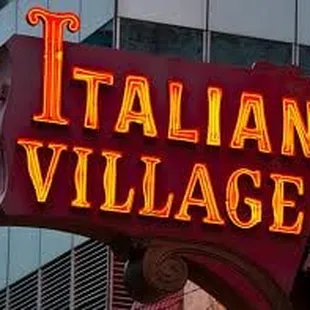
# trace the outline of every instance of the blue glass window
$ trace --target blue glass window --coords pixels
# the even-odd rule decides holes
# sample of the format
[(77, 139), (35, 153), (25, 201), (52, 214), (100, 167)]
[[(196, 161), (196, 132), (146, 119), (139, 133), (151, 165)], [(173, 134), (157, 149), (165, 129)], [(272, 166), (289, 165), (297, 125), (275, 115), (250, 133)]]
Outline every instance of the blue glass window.
[(288, 43), (252, 38), (234, 35), (213, 32), (211, 35), (211, 62), (229, 64), (249, 67), (256, 61), (266, 61), (278, 65), (291, 64), (291, 55), (292, 45)]
[(91, 45), (101, 46), (112, 47), (113, 43), (113, 23), (114, 22), (110, 21), (96, 31), (85, 39), (84, 39), (83, 43), (85, 43)]
[(4, 7), (5, 5), (11, 1), (13, 0), (0, 0), (0, 9)]
[(202, 60), (202, 31), (193, 29), (144, 21), (141, 21), (129, 19), (121, 19), (121, 24), (120, 45), (121, 49), (130, 50), (146, 51), (155, 54), (161, 54), (173, 56), (177, 56), (197, 60)]
[(300, 66), (302, 70), (303, 70), (306, 75), (310, 75), (310, 46), (305, 46), (301, 45), (300, 48)]

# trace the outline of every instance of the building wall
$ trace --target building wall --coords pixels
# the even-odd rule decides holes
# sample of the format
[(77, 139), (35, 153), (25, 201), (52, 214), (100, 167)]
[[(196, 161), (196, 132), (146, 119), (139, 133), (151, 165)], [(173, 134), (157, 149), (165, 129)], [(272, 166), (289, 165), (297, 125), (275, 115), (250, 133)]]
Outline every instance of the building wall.
[[(97, 241), (90, 240), (86, 240), (54, 258), (47, 263), (43, 263), (31, 272), (28, 272), (22, 277), (0, 290), (0, 309), (24, 310), (79, 309), (88, 310), (101, 309), (114, 309), (123, 310), (130, 309), (133, 301), (129, 296), (125, 289), (122, 279), (124, 263), (113, 255), (109, 247)], [(21, 251), (15, 250), (21, 256)]]
[(69, 251), (73, 252), (75, 248), (85, 242), (88, 238), (58, 231), (34, 228), (10, 227), (0, 227), (0, 290), (2, 293), (2, 299), (0, 296), (0, 309), (15, 309), (10, 306), (10, 301), (13, 297), (16, 283), (25, 277), (29, 277), (30, 274), (35, 273), (34, 279), (35, 287), (34, 293), (36, 297), (36, 301), (41, 299), (41, 287), (39, 284), (42, 280), (40, 273), (41, 267), (46, 265), (65, 253)]

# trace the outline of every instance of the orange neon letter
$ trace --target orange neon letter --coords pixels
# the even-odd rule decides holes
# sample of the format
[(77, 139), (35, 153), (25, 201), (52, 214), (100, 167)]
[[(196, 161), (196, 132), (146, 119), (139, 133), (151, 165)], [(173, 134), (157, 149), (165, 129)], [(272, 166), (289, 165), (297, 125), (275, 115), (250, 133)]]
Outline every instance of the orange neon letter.
[(43, 72), (43, 109), (41, 114), (32, 116), (34, 121), (52, 123), (62, 125), (68, 125), (70, 121), (61, 115), (61, 94), (62, 78), (63, 56), (63, 43), (64, 29), (66, 25), (71, 32), (79, 31), (80, 25), (80, 21), (78, 16), (72, 13), (54, 13), (42, 8), (35, 7), (29, 10), (27, 17), (28, 23), (31, 25), (37, 25), (41, 19), (43, 23), (44, 31), (44, 54), (43, 61), (44, 65)]
[[(266, 123), (264, 109), (264, 104), (263, 97), (258, 94), (246, 93), (242, 93), (240, 106), (239, 113), (237, 121), (232, 140), (231, 139), (230, 147), (233, 148), (240, 149), (244, 148), (245, 139), (253, 139), (257, 140), (258, 144), (258, 148), (261, 152), (268, 153), (272, 152)], [(253, 113), (255, 123), (255, 127), (251, 128), (247, 127), (249, 120), (251, 112)]]
[(73, 67), (73, 78), (77, 80), (84, 81), (86, 82), (87, 88), (86, 109), (84, 123), (84, 128), (95, 129), (99, 129), (98, 106), (98, 98), (99, 84), (104, 84), (110, 86), (114, 84), (114, 77), (111, 73), (103, 72), (92, 71), (77, 67)]
[(116, 205), (116, 190), (117, 168), (117, 159), (122, 158), (121, 153), (110, 151), (103, 151), (102, 154), (106, 159), (106, 165), (104, 174), (103, 178), (103, 182), (105, 193), (105, 202), (101, 205), (100, 209), (104, 211), (108, 211), (120, 213), (130, 213), (133, 203), (135, 190), (132, 187), (130, 190), (126, 202), (122, 204)]
[[(157, 137), (157, 131), (153, 115), (150, 96), (150, 92), (148, 80), (142, 76), (136, 76), (130, 75), (126, 78), (124, 94), (123, 98), (122, 105), (115, 128), (116, 133), (117, 132), (125, 133), (129, 132), (130, 123), (134, 122), (143, 125), (143, 132), (145, 136), (153, 137)], [(140, 112), (133, 111), (133, 107), (137, 96), (139, 98), (140, 108)]]
[[(179, 212), (174, 217), (175, 219), (185, 221), (190, 221), (191, 217), (188, 213), (188, 209), (190, 205), (196, 205), (201, 207), (205, 207), (207, 211), (207, 216), (203, 218), (203, 223), (216, 224), (220, 225), (224, 225), (224, 221), (221, 217), (218, 210), (209, 174), (207, 169), (205, 165), (198, 163), (194, 165), (190, 179), (188, 184), (186, 190)], [(198, 183), (201, 189), (202, 198), (194, 198), (193, 194)]]
[(307, 130), (305, 127), (298, 105), (297, 101), (293, 99), (283, 98), (283, 137), (282, 141), (281, 154), (291, 156), (295, 155), (295, 130), (297, 132), (303, 152), (305, 157), (310, 157), (310, 102), (307, 102)]
[(233, 172), (228, 181), (226, 191), (226, 206), (227, 212), (232, 222), (237, 226), (243, 229), (248, 229), (253, 227), (257, 224), (262, 221), (262, 204), (259, 200), (247, 197), (244, 199), (244, 203), (250, 207), (251, 211), (251, 218), (247, 221), (241, 220), (238, 214), (238, 208), (240, 196), (238, 187), (238, 183), (239, 177), (244, 175), (249, 176), (252, 180), (255, 188), (259, 188), (261, 184), (261, 174), (259, 170), (253, 171), (245, 168), (241, 168)]
[(169, 91), (170, 113), (169, 122), (168, 135), (168, 139), (185, 141), (194, 143), (198, 143), (199, 139), (199, 132), (194, 129), (182, 129), (181, 121), (182, 117), (181, 108), (183, 85), (182, 83), (173, 81), (168, 82)]
[(38, 149), (44, 146), (42, 142), (28, 139), (18, 139), (17, 144), (21, 145), (25, 149), (27, 157), (27, 164), (29, 175), (36, 193), (36, 197), (38, 202), (46, 202), (47, 197), (50, 189), (59, 160), (62, 151), (67, 150), (67, 146), (62, 144), (49, 143), (48, 147), (53, 152), (47, 172), (44, 180), (43, 181), (42, 173), (38, 157)]
[(303, 180), (301, 177), (281, 175), (282, 174), (271, 174), (271, 178), (275, 183), (275, 187), (273, 196), (272, 201), (274, 220), (273, 224), (268, 229), (273, 232), (277, 232), (289, 234), (295, 234), (297, 235), (301, 233), (304, 217), (304, 212), (300, 211), (297, 216), (295, 223), (290, 226), (284, 224), (284, 207), (294, 208), (296, 207), (295, 202), (291, 200), (285, 200), (284, 197), (285, 184), (292, 184), (296, 186), (298, 191), (298, 195), (304, 195), (304, 185)]
[(76, 193), (76, 198), (72, 201), (71, 205), (75, 207), (85, 208), (89, 208), (90, 207), (90, 203), (88, 202), (86, 197), (87, 193), (87, 172), (88, 156), (93, 153), (93, 150), (88, 148), (78, 147), (74, 147), (73, 150), (77, 155), (78, 159), (75, 171), (74, 178)]
[(220, 114), (222, 95), (222, 89), (217, 87), (208, 87), (207, 91), (208, 95), (209, 108), (208, 117), (208, 124), (207, 137), (206, 144), (209, 145), (216, 146), (220, 146), (221, 144), (221, 135), (220, 118)]
[(169, 217), (174, 195), (173, 193), (169, 193), (167, 201), (165, 205), (159, 209), (155, 209), (155, 197), (154, 199), (155, 193), (155, 173), (156, 165), (161, 162), (159, 158), (144, 156), (140, 159), (145, 163), (146, 167), (143, 182), (144, 204), (144, 208), (139, 211), (139, 214), (145, 216), (152, 216), (162, 218), (167, 218)]

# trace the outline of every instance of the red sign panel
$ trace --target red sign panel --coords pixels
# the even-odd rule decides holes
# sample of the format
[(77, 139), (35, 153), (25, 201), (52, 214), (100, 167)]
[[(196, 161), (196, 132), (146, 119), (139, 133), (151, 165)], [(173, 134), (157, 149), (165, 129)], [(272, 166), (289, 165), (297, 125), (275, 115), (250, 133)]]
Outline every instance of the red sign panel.
[[(45, 26), (44, 40), (20, 36), (13, 37), (7, 44), (12, 64), (11, 90), (7, 104), (3, 108), (2, 141), (7, 178), (3, 188), (3, 210), (13, 224), (34, 224), (77, 231), (90, 235), (100, 233), (111, 236), (119, 234), (142, 238), (165, 238), (205, 244), (218, 244), (245, 257), (271, 274), (282, 288), (289, 290), (301, 257), (309, 230), (310, 176), (309, 172), (310, 142), (309, 122), (310, 94), (309, 82), (291, 69), (262, 65), (250, 70), (189, 62), (181, 60), (62, 42), (63, 27), (67, 22), (71, 31), (78, 30), (79, 20), (72, 14), (53, 14), (40, 9), (33, 9), (28, 15), (29, 23), (36, 24), (42, 19)], [(3, 68), (2, 76), (7, 77)]]

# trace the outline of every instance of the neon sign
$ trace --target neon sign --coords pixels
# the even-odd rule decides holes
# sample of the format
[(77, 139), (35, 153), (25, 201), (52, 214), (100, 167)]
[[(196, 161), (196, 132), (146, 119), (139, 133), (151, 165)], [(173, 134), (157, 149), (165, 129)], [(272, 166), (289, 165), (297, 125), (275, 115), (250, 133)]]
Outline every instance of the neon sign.
[[(121, 73), (109, 67), (96, 69), (94, 65), (85, 66), (80, 63), (66, 64), (66, 49), (63, 42), (65, 27), (72, 31), (78, 31), (80, 27), (79, 17), (71, 13), (54, 13), (42, 8), (33, 8), (27, 13), (28, 24), (36, 26), (41, 20), (44, 30), (42, 90), (40, 96), (41, 102), (32, 102), (36, 108), (31, 111), (30, 125), (43, 133), (48, 126), (51, 130), (59, 126), (61, 130), (61, 136), (70, 131), (79, 131), (83, 138), (82, 142), (76, 139), (55, 142), (48, 138), (21, 135), (17, 137), (17, 145), (23, 150), (28, 176), (35, 199), (44, 208), (53, 198), (53, 188), (57, 187), (55, 179), (60, 164), (69, 152), (74, 161), (72, 175), (67, 176), (74, 187), (70, 194), (70, 207), (73, 213), (75, 209), (96, 209), (103, 213), (128, 214), (134, 213), (142, 217), (163, 219), (223, 227), (231, 225), (239, 229), (253, 229), (263, 223), (265, 210), (271, 207), (268, 229), (271, 233), (300, 235), (304, 227), (305, 205), (299, 207), (297, 200), (305, 194), (304, 175), (274, 170), (267, 172), (263, 166), (249, 164), (241, 159), (232, 169), (227, 169), (230, 150), (238, 150), (230, 156), (248, 152), (256, 156), (283, 157), (296, 156), (296, 145), (300, 143), (303, 156), (309, 157), (310, 149), (309, 119), (306, 128), (297, 99), (282, 97), (282, 131), (277, 133), (281, 139), (281, 147), (277, 149), (279, 143), (274, 141), (269, 132), (272, 120), (266, 111), (268, 107), (263, 92), (249, 86), (242, 89), (234, 99), (219, 79), (204, 83), (195, 96), (200, 102), (194, 109), (202, 108), (202, 115), (189, 107), (192, 89), (178, 76), (167, 76), (165, 93), (154, 96), (153, 77), (127, 68)], [(165, 159), (167, 152), (171, 152), (169, 163), (185, 149), (189, 149), (181, 164), (187, 166), (185, 174), (174, 169), (170, 172)], [(69, 106), (63, 95), (64, 87), (78, 88), (80, 96)], [(130, 174), (136, 166), (138, 177), (124, 185), (124, 174), (118, 174), (126, 165), (131, 165)], [(95, 183), (89, 169), (96, 161), (100, 162), (101, 181)], [(225, 177), (221, 177), (222, 170), (220, 162), (216, 174), (209, 167), (225, 153)], [(230, 126), (225, 127), (223, 114), (232, 109)], [(94, 198), (90, 186), (101, 186), (100, 197)], [(123, 145), (127, 136), (136, 139), (140, 145)], [(98, 140), (113, 140), (114, 149), (104, 144), (99, 145)], [(112, 105), (114, 118), (105, 115), (105, 108)], [(268, 199), (261, 200), (268, 182), (273, 191), (268, 188)], [(45, 169), (41, 163), (43, 150), (51, 154), (45, 158)], [(193, 220), (192, 212), (199, 212), (201, 221)], [(110, 102), (116, 88), (118, 92), (118, 101)], [(80, 111), (75, 119), (69, 116), (72, 110)], [(158, 185), (159, 173), (161, 182), (166, 178), (168, 183)], [(64, 69), (69, 77), (69, 81), (64, 81)], [(34, 123), (47, 124), (38, 128)], [(190, 156), (195, 153), (199, 155), (193, 160)], [(180, 180), (177, 187), (172, 179)], [(307, 114), (309, 118), (309, 102), (307, 104)], [(91, 139), (97, 140), (92, 147)], [(204, 160), (204, 156), (208, 157), (211, 162)], [(242, 193), (245, 184), (247, 193)]]

